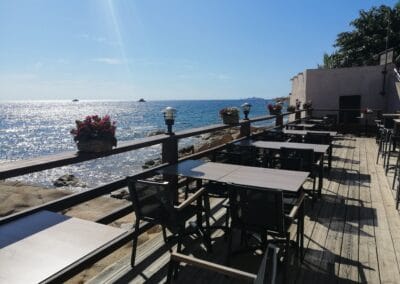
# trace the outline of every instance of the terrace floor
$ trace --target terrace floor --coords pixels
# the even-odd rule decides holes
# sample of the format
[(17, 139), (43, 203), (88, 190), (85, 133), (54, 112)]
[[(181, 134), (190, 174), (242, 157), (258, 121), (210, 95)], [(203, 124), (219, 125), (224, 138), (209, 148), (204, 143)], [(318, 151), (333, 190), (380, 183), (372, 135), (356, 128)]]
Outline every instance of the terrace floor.
[[(322, 198), (313, 205), (309, 201), (306, 209), (305, 226), (305, 257), (302, 264), (298, 264), (292, 256), (287, 276), (288, 283), (356, 283), (360, 282), (379, 283), (400, 283), (400, 216), (395, 207), (390, 177), (385, 176), (381, 161), (376, 165), (377, 147), (373, 138), (364, 138), (345, 136), (335, 140), (332, 169), (324, 181)], [(166, 270), (169, 259), (168, 249), (164, 245), (160, 235), (143, 244), (138, 250), (138, 264), (135, 270), (130, 269), (128, 256), (111, 266), (91, 281), (93, 283), (157, 283), (165, 281)], [(213, 253), (206, 253), (198, 241), (188, 240), (185, 253), (223, 264), (227, 246), (222, 231), (215, 231)], [(232, 283), (232, 279), (189, 267), (183, 267), (175, 283)], [(261, 257), (248, 254), (238, 254), (232, 261), (232, 265), (240, 269), (256, 273)], [(217, 222), (223, 219), (225, 212), (217, 201), (213, 200), (215, 216)], [(281, 266), (279, 275), (283, 275)]]

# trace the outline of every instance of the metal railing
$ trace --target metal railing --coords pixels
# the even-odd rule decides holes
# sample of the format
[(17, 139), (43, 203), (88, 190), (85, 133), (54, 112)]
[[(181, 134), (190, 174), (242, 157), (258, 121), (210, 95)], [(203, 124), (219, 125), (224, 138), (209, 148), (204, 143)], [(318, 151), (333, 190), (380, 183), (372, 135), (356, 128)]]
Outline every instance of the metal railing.
[[(0, 166), (0, 180), (16, 177), (22, 175), (91, 160), (135, 150), (159, 144), (163, 145), (162, 146), (161, 154), (162, 158), (162, 164), (150, 169), (144, 170), (132, 176), (133, 178), (142, 179), (154, 175), (155, 171), (169, 164), (172, 164), (183, 160), (200, 158), (211, 154), (217, 150), (227, 146), (225, 144), (181, 158), (178, 157), (178, 144), (181, 139), (235, 127), (240, 127), (240, 138), (232, 141), (232, 143), (253, 135), (251, 131), (251, 124), (257, 122), (275, 120), (275, 125), (269, 128), (281, 128), (288, 124), (295, 122), (310, 114), (311, 111), (300, 110), (293, 113), (284, 113), (280, 115), (269, 115), (242, 120), (238, 124), (232, 125), (218, 124), (202, 127), (180, 131), (172, 135), (163, 134), (131, 141), (120, 142), (118, 147), (104, 153), (81, 153), (72, 151), (25, 160), (18, 161), (2, 164)], [(93, 188), (66, 196), (62, 198), (19, 212), (0, 218), (0, 225), (4, 224), (25, 216), (32, 214), (41, 210), (61, 211), (98, 197), (126, 187), (126, 178), (116, 180), (98, 187)], [(68, 279), (95, 262), (119, 248), (132, 239), (134, 231), (131, 229), (114, 241), (106, 245), (80, 260), (73, 265), (64, 270), (59, 272), (45, 282), (58, 282)], [(100, 216), (94, 221), (99, 223), (108, 224), (134, 211), (133, 207), (129, 204), (116, 209), (112, 212), (108, 212), (102, 216)], [(149, 224), (144, 223), (140, 228), (140, 234), (146, 231), (150, 228)], [(289, 117), (285, 124), (283, 117)]]

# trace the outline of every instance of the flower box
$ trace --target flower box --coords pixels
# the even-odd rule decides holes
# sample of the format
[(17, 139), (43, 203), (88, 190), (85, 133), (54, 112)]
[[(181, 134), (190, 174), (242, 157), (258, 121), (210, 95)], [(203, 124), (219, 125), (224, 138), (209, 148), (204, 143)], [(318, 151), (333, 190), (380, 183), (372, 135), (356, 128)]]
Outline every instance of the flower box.
[(80, 141), (77, 143), (77, 147), (80, 152), (90, 152), (95, 153), (106, 152), (112, 150), (113, 144), (113, 142), (108, 140), (91, 139), (91, 140), (84, 141)]
[(109, 116), (107, 115), (102, 118), (96, 115), (91, 116), (87, 116), (84, 121), (76, 120), (76, 128), (71, 130), (71, 134), (74, 136), (74, 141), (76, 142), (78, 150), (81, 152), (92, 152), (96, 153), (110, 151), (114, 145), (116, 147), (117, 141), (115, 137), (116, 123), (111, 121)]
[(234, 107), (227, 107), (229, 108), (225, 108), (221, 109), (219, 113), (222, 119), (224, 124), (238, 124), (239, 122), (239, 109)]
[(238, 124), (239, 122), (239, 115), (222, 115), (222, 119), (224, 124)]

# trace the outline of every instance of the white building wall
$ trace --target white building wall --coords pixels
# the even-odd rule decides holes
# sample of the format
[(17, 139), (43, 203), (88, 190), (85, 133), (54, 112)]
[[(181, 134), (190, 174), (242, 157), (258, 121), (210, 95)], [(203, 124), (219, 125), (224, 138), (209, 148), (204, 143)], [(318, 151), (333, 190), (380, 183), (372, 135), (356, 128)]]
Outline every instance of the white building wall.
[(296, 98), (303, 102), (311, 100), (315, 109), (339, 109), (339, 96), (361, 95), (361, 108), (383, 109), (384, 111), (391, 110), (396, 110), (400, 108), (400, 99), (395, 85), (392, 65), (389, 65), (386, 83), (386, 96), (381, 96), (383, 78), (382, 71), (383, 66), (370, 66), (332, 69), (309, 69), (292, 78), (292, 92), (290, 100), (290, 104), (294, 104)]

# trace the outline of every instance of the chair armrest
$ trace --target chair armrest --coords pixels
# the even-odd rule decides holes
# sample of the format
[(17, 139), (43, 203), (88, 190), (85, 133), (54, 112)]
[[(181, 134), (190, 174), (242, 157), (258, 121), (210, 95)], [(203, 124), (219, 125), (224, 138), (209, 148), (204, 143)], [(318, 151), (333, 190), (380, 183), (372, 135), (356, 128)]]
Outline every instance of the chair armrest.
[(175, 253), (171, 253), (171, 261), (178, 262), (182, 262), (196, 267), (201, 268), (223, 274), (227, 276), (235, 278), (249, 281), (253, 281), (256, 279), (257, 275), (236, 269), (207, 261), (177, 253), (173, 252)]
[(291, 211), (287, 217), (291, 219), (295, 219), (293, 218), (297, 215), (298, 211), (302, 204), (304, 200), (305, 196), (305, 192), (303, 191), (295, 203)]
[(174, 206), (175, 209), (179, 211), (182, 210), (199, 198), (200, 196), (204, 194), (205, 190), (204, 188), (200, 188), (200, 189), (196, 191), (193, 195), (190, 196), (184, 201), (177, 206)]

